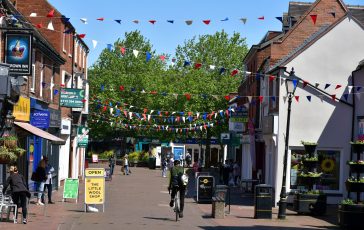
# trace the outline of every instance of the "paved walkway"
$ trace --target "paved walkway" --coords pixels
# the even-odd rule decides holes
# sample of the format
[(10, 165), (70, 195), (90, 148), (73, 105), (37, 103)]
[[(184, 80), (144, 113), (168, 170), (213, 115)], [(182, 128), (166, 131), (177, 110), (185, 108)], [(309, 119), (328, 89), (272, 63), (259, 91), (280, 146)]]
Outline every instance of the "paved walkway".
[[(19, 224), (13, 224), (9, 222), (0, 222), (0, 229), (5, 229), (9, 230), (18, 229), (45, 229), (49, 230), (58, 229), (70, 230), (85, 229), (89, 230), (98, 229), (155, 229), (161, 230), (166, 229), (186, 229), (190, 230), (195, 229), (221, 229), (225, 230), (230, 229), (263, 229), (274, 230), (279, 229), (283, 230), (304, 229), (325, 229), (335, 226), (327, 221), (307, 216), (299, 216), (290, 214), (285, 221), (278, 221), (275, 215), (273, 220), (257, 220), (252, 218), (254, 211), (252, 206), (232, 205), (230, 214), (224, 219), (219, 220), (211, 218), (211, 204), (196, 204), (193, 198), (187, 198), (184, 213), (184, 218), (177, 222), (174, 219), (174, 214), (172, 210), (169, 206), (169, 195), (167, 189), (167, 179), (161, 177), (161, 170), (151, 170), (144, 168), (132, 168), (132, 174), (128, 176), (121, 175), (120, 171), (120, 167), (116, 167), (116, 171), (111, 182), (106, 181), (106, 197), (105, 212), (93, 213), (85, 213), (83, 203), (83, 184), (80, 185), (80, 199), (78, 205), (73, 201), (63, 203), (61, 197), (62, 191), (55, 192), (54, 196), (56, 204), (47, 206), (45, 217), (42, 212), (44, 208), (33, 204), (32, 203), (30, 211), (29, 222), (27, 225)], [(252, 199), (250, 198), (244, 198), (239, 194), (234, 194), (243, 199)]]

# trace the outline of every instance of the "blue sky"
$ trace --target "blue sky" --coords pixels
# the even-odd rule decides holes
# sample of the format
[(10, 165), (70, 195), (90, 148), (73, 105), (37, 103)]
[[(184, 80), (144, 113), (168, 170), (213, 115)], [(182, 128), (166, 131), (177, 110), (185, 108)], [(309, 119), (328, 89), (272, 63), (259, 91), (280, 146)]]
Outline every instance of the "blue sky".
[[(105, 0), (101, 1), (97, 0), (47, 0), (63, 14), (71, 18), (71, 22), (75, 27), (79, 34), (86, 34), (85, 42), (87, 43), (90, 49), (89, 60), (89, 65), (95, 62), (102, 49), (106, 48), (106, 44), (112, 43), (119, 37), (123, 38), (124, 33), (139, 29), (145, 37), (150, 40), (157, 53), (164, 53), (173, 55), (177, 45), (183, 44), (185, 40), (204, 34), (212, 34), (218, 31), (224, 30), (228, 33), (238, 32), (244, 37), (246, 37), (248, 46), (258, 43), (268, 30), (281, 30), (281, 23), (275, 17), (282, 16), (283, 12), (287, 12), (289, 0), (186, 0), (182, 1), (170, 0)], [(364, 5), (364, 0), (345, 0), (344, 3), (352, 5)], [(98, 41), (97, 49), (93, 49), (92, 40)], [(83, 24), (79, 18), (87, 18), (89, 24)], [(193, 20), (192, 25), (188, 26), (185, 24), (185, 20)], [(247, 17), (247, 22), (245, 25), (238, 19)], [(205, 25), (202, 20), (211, 20), (210, 25)], [(102, 17), (106, 19), (102, 22), (95, 20)], [(121, 24), (115, 23), (115, 19), (122, 20)], [(157, 20), (154, 25), (148, 22), (150, 20)], [(219, 21), (228, 17), (229, 21), (224, 22)], [(132, 23), (133, 20), (140, 20), (139, 24)], [(266, 17), (263, 21), (257, 19), (262, 16)], [(173, 24), (166, 22), (168, 20), (174, 20)]]

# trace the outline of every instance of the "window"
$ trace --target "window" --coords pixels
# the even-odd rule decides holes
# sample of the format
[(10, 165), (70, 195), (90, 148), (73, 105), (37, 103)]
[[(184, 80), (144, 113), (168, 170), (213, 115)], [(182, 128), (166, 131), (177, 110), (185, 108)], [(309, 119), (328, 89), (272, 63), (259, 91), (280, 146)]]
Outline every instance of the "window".
[(32, 51), (32, 79), (30, 91), (33, 93), (35, 92), (36, 74), (36, 68), (35, 61), (35, 57), (36, 53), (34, 48)]
[(53, 67), (52, 72), (51, 78), (50, 89), (50, 98), (51, 102), (55, 102), (53, 101), (54, 99), (53, 92), (54, 82), (55, 68), (56, 67)]
[[(331, 190), (339, 190), (340, 174), (340, 150), (317, 150), (318, 163), (316, 170), (318, 172), (322, 172), (322, 175), (319, 181), (314, 185), (314, 189), (330, 191)], [(298, 185), (297, 180), (297, 174), (301, 169), (300, 163), (302, 158), (305, 154), (305, 150), (291, 150), (291, 160), (290, 183), (290, 188), (295, 189), (304, 188), (304, 185)]]
[(69, 39), (68, 46), (68, 52), (69, 52), (68, 56), (71, 57), (72, 57), (72, 55), (71, 50), (74, 50), (70, 48), (72, 47), (73, 37), (73, 35), (71, 34), (70, 33), (68, 37), (69, 37), (68, 41)]
[(62, 84), (63, 84), (65, 88), (71, 88), (71, 77), (72, 79), (71, 75), (64, 71), (62, 71)]
[[(62, 48), (64, 53), (68, 52), (66, 50), (66, 35), (68, 34), (64, 33), (63, 32), (62, 39)], [(68, 30), (66, 27), (65, 30)]]
[(43, 54), (41, 54), (41, 65), (40, 63), (41, 67), (40, 76), (39, 95), (42, 99), (43, 95), (43, 87), (44, 89), (42, 82), (43, 84), (44, 71), (44, 67), (45, 69), (43, 62), (44, 62), (43, 58)]
[(75, 44), (75, 48), (74, 46), (75, 51), (74, 51), (75, 53), (74, 56), (75, 54), (74, 58), (74, 62), (77, 66), (78, 56), (78, 43), (76, 40)]

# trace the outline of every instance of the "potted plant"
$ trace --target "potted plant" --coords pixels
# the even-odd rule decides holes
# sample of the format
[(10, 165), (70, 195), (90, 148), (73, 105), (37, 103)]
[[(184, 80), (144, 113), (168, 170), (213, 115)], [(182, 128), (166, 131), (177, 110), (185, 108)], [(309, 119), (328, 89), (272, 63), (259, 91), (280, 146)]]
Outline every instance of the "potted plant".
[(354, 172), (359, 173), (363, 173), (364, 171), (364, 161), (362, 160), (358, 160), (356, 161), (348, 161), (347, 163), (349, 166), (351, 171)]
[(356, 203), (354, 200), (350, 199), (344, 199), (339, 206), (339, 211), (338, 220), (341, 227), (345, 229), (358, 229), (362, 228), (362, 223), (364, 216), (364, 204), (362, 203)]
[(362, 140), (356, 140), (358, 141), (350, 142), (352, 149), (353, 152), (356, 153), (362, 153), (364, 150), (364, 141)]
[(355, 192), (361, 192), (363, 191), (364, 193), (364, 177), (360, 179), (359, 180), (354, 178), (350, 178), (346, 181), (345, 185), (346, 183), (346, 188), (348, 191)]
[(3, 146), (7, 147), (8, 148), (16, 148), (17, 146), (17, 140), (18, 140), (16, 136), (4, 136), (0, 138), (0, 145)]
[(316, 148), (318, 144), (317, 142), (313, 142), (301, 141), (302, 145), (304, 145), (304, 146), (306, 153), (308, 153), (310, 155), (314, 153)]
[(17, 147), (13, 148), (9, 148), (5, 146), (0, 146), (0, 164), (10, 164), (16, 162), (19, 156), (23, 155), (25, 152), (25, 150), (21, 148)]

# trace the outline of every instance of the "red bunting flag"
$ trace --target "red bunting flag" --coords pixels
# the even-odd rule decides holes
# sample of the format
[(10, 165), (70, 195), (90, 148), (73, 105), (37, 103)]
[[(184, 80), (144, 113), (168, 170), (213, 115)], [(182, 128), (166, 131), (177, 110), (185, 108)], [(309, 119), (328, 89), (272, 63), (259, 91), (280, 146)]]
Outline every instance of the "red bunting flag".
[(143, 117), (146, 121), (147, 117), (146, 119), (146, 114), (143, 114)]
[(85, 103), (86, 101), (86, 99), (82, 99), (82, 102)]
[(169, 112), (167, 111), (166, 110), (165, 115), (168, 116)]
[(308, 84), (310, 82), (305, 81), (304, 79), (303, 82), (303, 88), (305, 88)]
[(144, 113), (147, 113), (148, 109), (146, 108), (144, 108)]
[(343, 86), (339, 84), (337, 85), (336, 85), (335, 89), (341, 88)]
[(191, 116), (192, 114), (192, 112), (188, 112), (188, 115)]
[(156, 95), (157, 93), (157, 91), (151, 91), (150, 94)]
[(104, 21), (104, 20), (103, 16), (102, 18), (97, 18), (98, 21)]
[(156, 22), (156, 20), (149, 20), (150, 23), (154, 25)]
[(85, 38), (86, 34), (78, 34), (78, 37), (82, 39)]
[(227, 110), (225, 111), (227, 118), (229, 115), (229, 110)]
[(315, 14), (314, 14), (310, 15), (310, 16), (314, 24), (316, 24), (317, 19), (317, 15)]
[(336, 94), (333, 94), (332, 96), (331, 94), (332, 100), (336, 100)]
[(36, 27), (39, 28), (43, 28), (43, 26), (40, 22), (40, 24), (37, 24)]
[(191, 99), (191, 95), (187, 93), (186, 92), (185, 96), (187, 100), (190, 100)]
[(201, 68), (202, 64), (200, 63), (195, 63), (195, 64), (194, 68), (197, 69)]
[(127, 111), (125, 109), (124, 112), (125, 117), (129, 117), (127, 115)]
[(123, 91), (125, 89), (123, 85), (120, 85), (119, 87), (120, 91)]
[(53, 8), (47, 15), (47, 17), (51, 17), (49, 18), (54, 17), (54, 13), (55, 11)]
[(228, 95), (224, 96), (224, 97), (228, 102), (230, 100), (230, 96)]
[(107, 109), (107, 106), (104, 106), (103, 109), (104, 113)]
[(260, 17), (257, 19), (261, 20), (264, 20), (264, 16)]
[(121, 46), (120, 51), (124, 56), (125, 54), (126, 49), (123, 47), (122, 48)]
[(239, 71), (236, 69), (235, 69), (231, 72), (231, 76), (236, 76), (234, 75), (238, 74)]
[(259, 100), (261, 104), (264, 98), (263, 96), (259, 96)]
[(207, 25), (209, 25), (211, 21), (212, 20), (203, 20), (203, 23)]
[(165, 58), (167, 58), (163, 55), (161, 55), (159, 56), (160, 60), (165, 61)]
[(298, 103), (299, 101), (299, 96), (295, 96), (295, 99)]
[(276, 77), (271, 75), (270, 77), (269, 75), (269, 81), (271, 81), (275, 80)]

